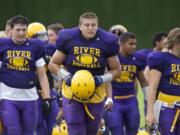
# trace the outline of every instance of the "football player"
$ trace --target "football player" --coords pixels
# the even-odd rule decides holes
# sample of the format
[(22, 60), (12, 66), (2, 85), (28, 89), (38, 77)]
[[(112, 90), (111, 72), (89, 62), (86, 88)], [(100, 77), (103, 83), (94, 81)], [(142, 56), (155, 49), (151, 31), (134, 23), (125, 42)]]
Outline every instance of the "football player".
[[(96, 135), (98, 131), (99, 126), (103, 113), (104, 107), (105, 87), (105, 83), (112, 81), (113, 78), (119, 74), (121, 70), (119, 61), (117, 55), (119, 48), (118, 42), (118, 38), (114, 35), (110, 33), (106, 32), (102, 29), (98, 27), (98, 18), (95, 13), (91, 12), (86, 12), (80, 16), (79, 22), (79, 26), (71, 29), (65, 29), (60, 32), (56, 45), (57, 49), (51, 60), (49, 65), (49, 69), (55, 74), (64, 79), (62, 88), (63, 98), (63, 110), (68, 129), (68, 135)], [(84, 70), (88, 71), (92, 74), (93, 78), (92, 78), (95, 82), (95, 87), (93, 95), (87, 100), (84, 100), (79, 97), (79, 99), (75, 98), (75, 94), (73, 94), (71, 86), (71, 82), (74, 75), (78, 70)], [(105, 69), (108, 63), (110, 70), (105, 74)], [(85, 72), (84, 79), (82, 82), (86, 79), (87, 74), (89, 77), (89, 73)], [(59, 65), (64, 63), (64, 68), (59, 68)], [(84, 89), (88, 87), (84, 83)]]
[(38, 109), (38, 101), (37, 103), (38, 97), (37, 90), (35, 86), (35, 80), (36, 72), (42, 88), (42, 92), (44, 96), (43, 99), (45, 101), (50, 98), (49, 85), (46, 73), (45, 72), (45, 66), (44, 68), (45, 63), (43, 59), (43, 48), (44, 42), (37, 40), (30, 40), (26, 38), (26, 35), (28, 23), (28, 19), (25, 17), (19, 15), (12, 18), (10, 24), (11, 28), (12, 38), (0, 39), (0, 58), (2, 61), (0, 76), (1, 83), (0, 86), (0, 92), (1, 106), (0, 104), (1, 112), (1, 118), (3, 123), (5, 134), (10, 135), (19, 135), (23, 134), (29, 135), (33, 135), (37, 125)]
[(141, 86), (144, 87), (147, 85), (142, 69), (141, 63), (138, 58), (134, 52), (135, 51), (137, 42), (136, 37), (133, 33), (128, 32), (124, 32), (120, 37), (119, 44), (120, 42), (119, 57), (120, 62), (121, 60), (122, 70), (121, 74), (119, 77), (112, 81), (113, 103), (114, 103), (111, 111), (108, 112), (108, 121), (111, 133), (114, 135), (123, 135), (124, 133), (123, 126), (125, 126), (127, 135), (136, 135), (139, 127), (140, 118), (137, 99), (136, 94), (135, 85), (135, 81), (137, 77), (140, 82)]
[(64, 28), (62, 24), (58, 23), (53, 23), (55, 24), (51, 24), (47, 27), (48, 39), (49, 44), (55, 45), (56, 43), (59, 31), (63, 29)]
[(164, 47), (164, 43), (166, 42), (164, 42), (167, 36), (168, 35), (164, 32), (156, 32), (153, 36), (152, 40), (153, 48), (154, 49), (142, 49), (135, 52), (138, 53), (140, 59), (143, 64), (142, 63), (143, 69), (144, 70), (146, 68), (147, 64), (147, 58), (148, 54), (152, 52), (153, 51), (161, 51)]
[(45, 55), (43, 57), (46, 63), (46, 72), (50, 86), (50, 93), (51, 97), (55, 97), (50, 101), (50, 110), (47, 110), (42, 106), (45, 105), (43, 101), (42, 89), (37, 80), (36, 86), (38, 90), (39, 97), (38, 102), (38, 123), (36, 133), (38, 135), (51, 135), (52, 133), (53, 125), (54, 125), (56, 121), (56, 117), (58, 113), (59, 109), (59, 107), (56, 98), (57, 97), (56, 92), (54, 88), (54, 82), (53, 78), (51, 74), (47, 68), (47, 66), (51, 57), (55, 51), (55, 46), (53, 46), (47, 43), (48, 41), (48, 37), (47, 32), (45, 27), (42, 23), (36, 22), (32, 22), (34, 23), (30, 23), (28, 26), (27, 34), (28, 38), (35, 39), (39, 39), (46, 43), (46, 44), (44, 47), (44, 51)]
[(168, 52), (154, 52), (149, 55), (147, 60), (149, 68), (150, 68), (149, 79), (149, 85), (147, 103), (147, 112), (146, 121), (148, 125), (152, 125), (154, 121), (154, 104), (156, 100), (156, 95), (158, 90), (159, 91), (157, 101), (161, 102), (159, 118), (158, 117), (159, 124), (159, 128), (161, 135), (180, 135), (180, 126), (179, 122), (180, 118), (179, 111), (180, 113), (180, 107), (179, 103), (180, 99), (180, 28), (173, 28), (169, 33), (167, 37), (166, 45), (170, 51)]
[[(153, 48), (154, 49), (143, 49), (136, 51), (137, 55), (138, 56), (140, 61), (141, 61), (143, 70), (144, 70), (144, 74), (147, 81), (148, 81), (149, 77), (148, 78), (149, 74), (148, 76), (149, 72), (149, 67), (147, 65), (147, 59), (148, 55), (154, 51), (162, 51), (163, 47), (164, 49), (165, 43), (165, 42), (167, 35), (165, 32), (156, 32), (153, 36), (152, 40)], [(146, 115), (147, 107), (146, 109), (147, 105), (147, 96), (148, 90), (147, 92), (147, 87), (143, 89), (142, 90), (144, 94), (144, 111)]]

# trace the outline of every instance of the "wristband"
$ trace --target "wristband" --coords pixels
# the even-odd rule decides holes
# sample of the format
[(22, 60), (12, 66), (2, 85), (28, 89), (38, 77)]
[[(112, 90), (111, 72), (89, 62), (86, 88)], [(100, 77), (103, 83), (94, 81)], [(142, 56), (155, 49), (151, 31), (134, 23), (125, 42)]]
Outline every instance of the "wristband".
[(111, 73), (106, 73), (106, 74), (99, 76), (102, 78), (103, 82), (104, 83), (105, 83), (109, 82), (113, 80), (113, 77)]
[(64, 68), (60, 68), (58, 73), (58, 77), (59, 76), (65, 80), (66, 81), (69, 77), (71, 75), (70, 72), (69, 72), (65, 69)]
[(113, 102), (112, 98), (108, 97), (105, 102), (105, 105), (110, 104), (110, 103), (113, 104)]

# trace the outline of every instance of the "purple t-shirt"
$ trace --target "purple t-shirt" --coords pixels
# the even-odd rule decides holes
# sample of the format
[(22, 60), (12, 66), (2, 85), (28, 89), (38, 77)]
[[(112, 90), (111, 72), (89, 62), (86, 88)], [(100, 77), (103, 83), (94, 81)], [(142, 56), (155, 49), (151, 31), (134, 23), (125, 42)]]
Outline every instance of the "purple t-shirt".
[(151, 69), (155, 69), (161, 72), (162, 75), (161, 76), (160, 82), (158, 87), (159, 88), (157, 89), (166, 94), (172, 95), (176, 95), (180, 96), (180, 58), (179, 58), (172, 54), (168, 52), (153, 52), (149, 54), (148, 59), (148, 65), (150, 68)]
[(0, 80), (5, 84), (10, 87), (16, 88), (27, 89), (31, 88), (35, 86), (35, 74), (36, 68), (35, 64), (37, 60), (44, 56), (44, 49), (45, 43), (39, 40), (35, 40), (33, 39), (31, 40), (27, 39), (23, 44), (19, 45), (15, 44), (12, 39), (0, 39), (0, 58), (2, 62), (2, 65), (0, 73)]
[(113, 93), (113, 97), (116, 96), (120, 96), (132, 94), (135, 94), (135, 79), (138, 75), (139, 71), (143, 70), (142, 69), (142, 66), (140, 60), (138, 58), (137, 54), (133, 54), (127, 57), (124, 57), (119, 54), (119, 59), (121, 63), (122, 67), (122, 71), (120, 76), (118, 78), (113, 81), (112, 82)]
[(100, 75), (104, 74), (105, 68), (106, 66), (107, 68), (107, 58), (117, 55), (119, 50), (118, 39), (116, 36), (101, 29), (98, 29), (96, 34), (94, 38), (87, 40), (82, 36), (80, 31), (79, 28), (73, 28), (71, 29), (65, 29), (61, 31), (60, 32), (57, 42), (56, 46), (59, 51), (63, 52), (66, 56), (64, 63), (65, 66), (70, 73), (73, 74), (77, 71), (83, 69), (88, 70), (94, 75)]
[(149, 54), (149, 53), (153, 52), (153, 49), (142, 49), (137, 51), (136, 52), (137, 56), (140, 61), (141, 61), (142, 69), (144, 70), (147, 65), (147, 58)]

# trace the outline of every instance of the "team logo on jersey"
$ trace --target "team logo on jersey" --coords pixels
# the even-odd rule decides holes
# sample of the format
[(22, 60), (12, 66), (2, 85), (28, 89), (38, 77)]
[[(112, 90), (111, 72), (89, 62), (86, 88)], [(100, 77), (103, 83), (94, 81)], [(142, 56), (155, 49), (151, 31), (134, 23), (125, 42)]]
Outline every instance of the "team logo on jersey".
[(28, 65), (28, 60), (26, 58), (22, 57), (13, 57), (9, 59), (9, 64), (16, 67), (22, 67)]
[(172, 77), (170, 77), (170, 83), (169, 81), (170, 84), (180, 86), (180, 64), (171, 64), (171, 71)]
[(128, 71), (122, 71), (120, 77), (115, 80), (118, 82), (133, 82), (133, 75), (134, 77), (133, 73), (132, 73)]
[(99, 68), (100, 66), (99, 61), (98, 63), (99, 56), (100, 58), (100, 53), (101, 53), (100, 49), (87, 47), (76, 46), (74, 47), (74, 51), (75, 59), (73, 61), (73, 66), (83, 67), (90, 68)]
[(178, 72), (177, 72), (173, 74), (173, 78), (179, 82), (180, 84), (180, 71)]
[(76, 55), (76, 60), (80, 63), (85, 65), (94, 64), (97, 62), (97, 58), (94, 56), (90, 54), (81, 54), (77, 56)]
[(137, 70), (135, 69), (137, 69), (135, 65), (122, 65), (122, 71), (119, 77), (119, 78), (116, 79), (117, 82), (133, 82), (134, 81), (134, 77)]
[(27, 51), (15, 50), (8, 50), (7, 53), (7, 58), (9, 62), (7, 65), (7, 68), (20, 71), (25, 71), (30, 70), (29, 67), (29, 61), (31, 58), (31, 52)]

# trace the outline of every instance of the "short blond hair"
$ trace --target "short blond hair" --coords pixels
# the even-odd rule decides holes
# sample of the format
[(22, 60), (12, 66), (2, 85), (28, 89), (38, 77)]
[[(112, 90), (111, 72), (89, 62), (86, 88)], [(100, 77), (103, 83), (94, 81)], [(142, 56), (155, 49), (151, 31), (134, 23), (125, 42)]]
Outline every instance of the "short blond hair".
[(98, 21), (98, 16), (93, 12), (86, 12), (82, 14), (79, 19), (79, 26), (81, 24), (83, 19), (97, 19), (97, 23)]
[(167, 39), (165, 43), (167, 48), (170, 49), (174, 46), (172, 45), (179, 44), (180, 44), (180, 28), (175, 28), (171, 30), (170, 29), (169, 35), (168, 33)]

